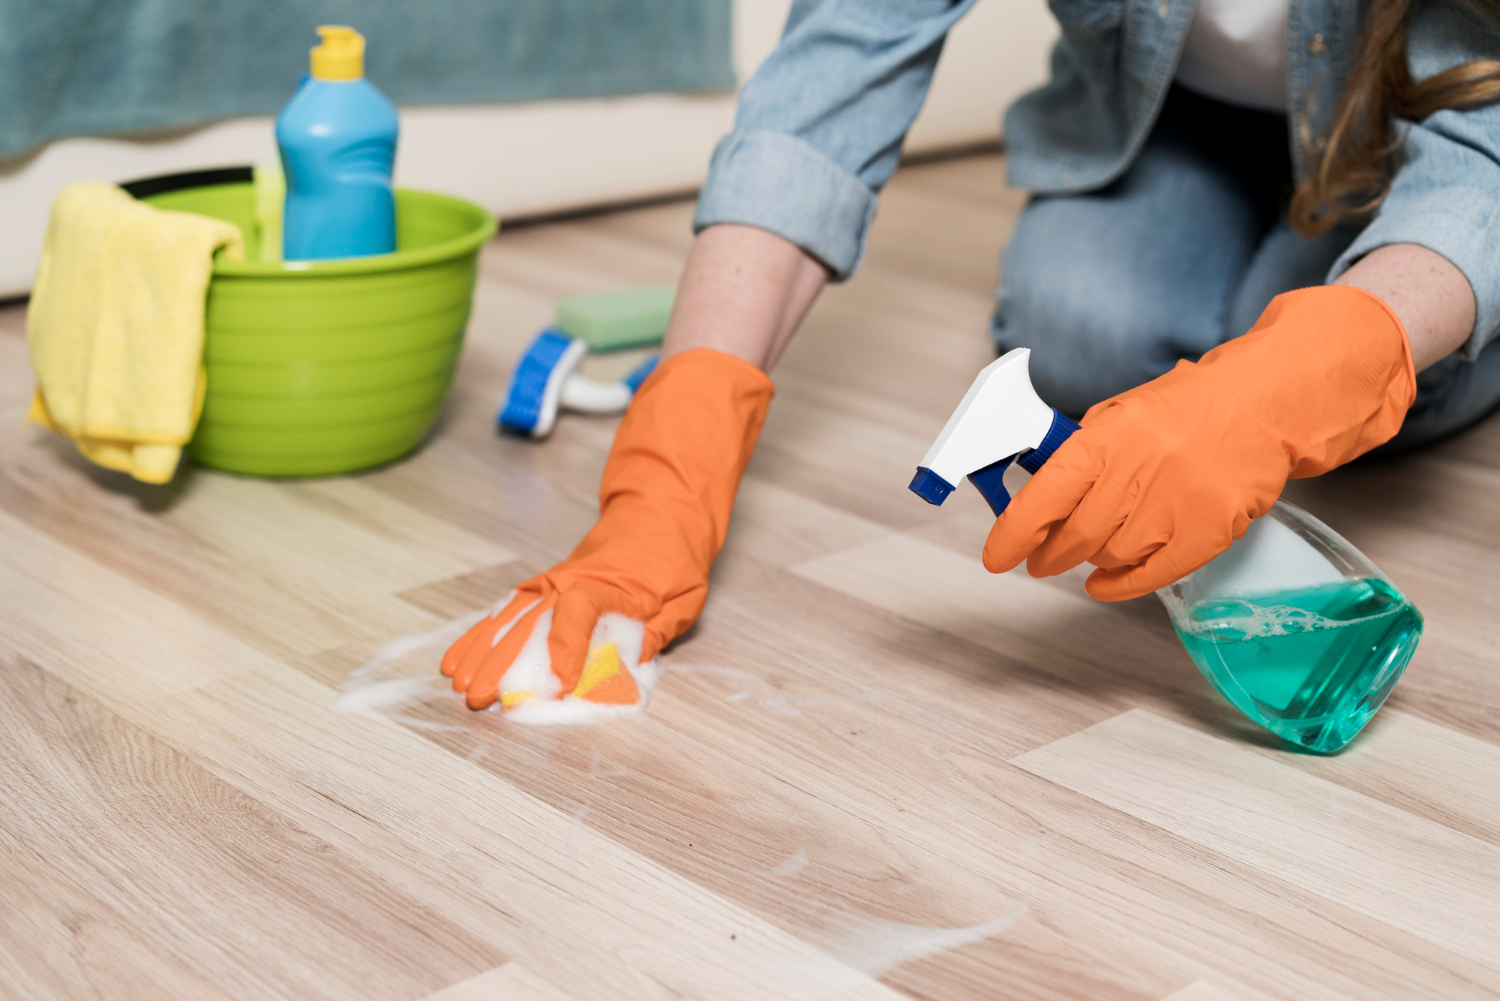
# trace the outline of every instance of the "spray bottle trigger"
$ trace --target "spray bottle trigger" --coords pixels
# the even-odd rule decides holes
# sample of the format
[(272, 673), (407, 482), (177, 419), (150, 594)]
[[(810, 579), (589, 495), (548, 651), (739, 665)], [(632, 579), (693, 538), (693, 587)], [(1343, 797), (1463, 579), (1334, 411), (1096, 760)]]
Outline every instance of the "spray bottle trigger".
[(1003, 483), (1004, 473), (1013, 461), (1019, 466), (1033, 475), (1039, 471), (1060, 445), (1079, 429), (1079, 425), (1061, 412), (1054, 409), (1052, 423), (1044, 439), (1037, 447), (1000, 460), (969, 475), (969, 479), (977, 488), (997, 518), (1007, 507), (1011, 498)]
[(1004, 474), (1016, 456), (1009, 456), (967, 475), (968, 479), (973, 483), (996, 517), (1000, 516), (1007, 507), (1011, 499), (1003, 481)]

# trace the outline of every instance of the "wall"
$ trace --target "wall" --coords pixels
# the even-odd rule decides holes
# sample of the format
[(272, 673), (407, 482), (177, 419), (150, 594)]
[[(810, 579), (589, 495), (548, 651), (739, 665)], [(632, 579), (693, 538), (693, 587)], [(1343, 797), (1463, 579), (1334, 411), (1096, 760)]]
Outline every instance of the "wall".
[[(398, 184), (440, 190), (473, 199), (505, 218), (615, 202), (695, 189), (701, 181), (713, 145), (733, 123), (733, 95), (659, 95), (518, 104), (404, 108), (396, 174)], [(52, 199), (64, 184), (81, 179), (117, 181), (203, 167), (250, 163), (274, 154), (270, 118), (256, 117), (148, 136), (69, 139), (0, 162), (0, 297), (24, 293), (31, 283)], [(910, 135), (908, 150), (922, 153), (996, 138), (1000, 112), (1012, 97), (1044, 77), (1046, 53), (1056, 29), (1042, 2), (993, 0), (977, 6), (950, 36), (928, 103)], [(776, 43), (790, 0), (737, 0), (735, 10), (735, 62), (740, 79), (746, 79)]]

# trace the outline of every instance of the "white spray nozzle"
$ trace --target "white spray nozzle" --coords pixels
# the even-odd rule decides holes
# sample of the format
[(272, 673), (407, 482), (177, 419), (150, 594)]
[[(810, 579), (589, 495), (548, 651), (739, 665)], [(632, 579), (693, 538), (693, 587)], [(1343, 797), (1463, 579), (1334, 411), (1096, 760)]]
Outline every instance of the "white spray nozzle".
[(1029, 348), (1015, 348), (982, 369), (922, 461), (911, 488), (930, 503), (939, 504), (967, 475), (1042, 444), (1054, 422), (1054, 411), (1037, 396), (1029, 377)]

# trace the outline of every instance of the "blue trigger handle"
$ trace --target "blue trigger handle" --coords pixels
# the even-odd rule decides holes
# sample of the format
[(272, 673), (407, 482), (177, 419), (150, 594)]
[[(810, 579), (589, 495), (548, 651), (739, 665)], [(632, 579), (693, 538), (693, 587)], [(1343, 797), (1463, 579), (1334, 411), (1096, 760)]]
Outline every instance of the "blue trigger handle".
[(1007, 508), (1011, 498), (1003, 483), (1003, 474), (1013, 461), (1033, 475), (1049, 460), (1059, 446), (1079, 429), (1079, 425), (1069, 417), (1054, 408), (1052, 424), (1041, 442), (1036, 448), (1014, 456), (1004, 458), (969, 475), (969, 479), (979, 491), (997, 517)]

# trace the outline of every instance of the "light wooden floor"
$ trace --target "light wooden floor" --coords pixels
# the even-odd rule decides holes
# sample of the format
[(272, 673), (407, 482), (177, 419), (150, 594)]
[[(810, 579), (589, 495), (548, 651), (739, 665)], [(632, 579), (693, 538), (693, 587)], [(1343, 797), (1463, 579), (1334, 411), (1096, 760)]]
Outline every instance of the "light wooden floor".
[(986, 575), (977, 558), (988, 518), (967, 488), (938, 511), (906, 492), (913, 466), (989, 351), (983, 330), (998, 252), (1021, 201), (1001, 186), (998, 157), (909, 168), (888, 189), (864, 274), (825, 296), (777, 375), (779, 389), (701, 625), (674, 649), (649, 714), (597, 728), (524, 729), (442, 697), (392, 720), (332, 712), (339, 686), (387, 640), (439, 628), (563, 556), (589, 525), (613, 422), (568, 417), (545, 445), (496, 437), (491, 420), (510, 365), (561, 294), (674, 278), (689, 241), (686, 203), (504, 233), (487, 251), (468, 347), (450, 406), (434, 439), (413, 459), (365, 476), (274, 484), (191, 469), (168, 489), (149, 489), (88, 467), (59, 441), (21, 423), (30, 388), (19, 307), (0, 314), (0, 997), (464, 999), (841, 997), (1175, 999), (1495, 997), (1500, 991), (1500, 420), (1419, 457), (1347, 469), (1292, 493), (1373, 557), (1423, 608), (1429, 629), (1408, 676), (1364, 738), (1336, 759), (1292, 755), (1256, 737), (1206, 689), (1152, 599), (1115, 607), (1087, 601), (1076, 575), (1048, 581)]

